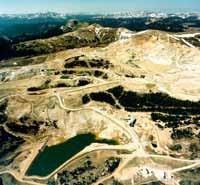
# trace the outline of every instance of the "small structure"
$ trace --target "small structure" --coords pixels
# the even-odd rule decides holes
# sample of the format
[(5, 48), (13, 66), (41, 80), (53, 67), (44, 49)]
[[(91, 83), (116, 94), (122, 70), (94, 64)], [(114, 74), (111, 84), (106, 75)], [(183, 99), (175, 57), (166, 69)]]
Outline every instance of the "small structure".
[(130, 127), (134, 127), (135, 124), (137, 120), (136, 119), (134, 115), (132, 114), (130, 118), (129, 122), (128, 122)]

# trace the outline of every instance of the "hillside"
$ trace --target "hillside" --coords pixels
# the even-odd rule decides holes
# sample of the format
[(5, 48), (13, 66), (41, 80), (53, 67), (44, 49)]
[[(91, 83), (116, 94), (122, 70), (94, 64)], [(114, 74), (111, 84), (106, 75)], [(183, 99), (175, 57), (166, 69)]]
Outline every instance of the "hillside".
[[(98, 25), (92, 25), (60, 36), (24, 42), (15, 45), (16, 57), (5, 60), (0, 64), (0, 142), (0, 180), (5, 184), (48, 184), (58, 185), (63, 184), (82, 184), (107, 185), (118, 184), (122, 185), (139, 184), (180, 185), (188, 184), (199, 185), (200, 153), (199, 142), (200, 132), (199, 128), (200, 124), (200, 68), (199, 64), (200, 48), (187, 40), (186, 34), (175, 34), (154, 30), (149, 30), (135, 33), (123, 28), (104, 28)], [(198, 35), (190, 35), (190, 40)]]
[[(6, 47), (5, 50), (7, 49), (9, 53), (9, 56), (15, 57), (24, 56), (34, 56), (38, 55), (51, 53), (61, 51), (68, 49), (79, 48), (87, 46), (91, 47), (102, 46), (110, 43), (116, 40), (117, 40), (117, 34), (116, 36), (117, 29), (108, 28), (104, 28), (100, 26), (96, 25), (90, 25), (92, 26), (85, 27), (81, 27), (73, 32), (66, 33), (59, 36), (52, 37), (45, 39), (40, 39), (29, 41), (24, 42), (20, 42), (16, 44), (11, 44), (10, 48)], [(3, 53), (0, 54), (3, 55)]]

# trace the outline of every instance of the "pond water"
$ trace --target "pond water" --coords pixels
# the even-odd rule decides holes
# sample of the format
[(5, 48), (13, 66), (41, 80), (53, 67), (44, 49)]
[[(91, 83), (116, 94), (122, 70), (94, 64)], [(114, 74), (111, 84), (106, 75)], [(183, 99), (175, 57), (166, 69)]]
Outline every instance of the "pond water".
[(83, 134), (75, 136), (76, 137), (71, 138), (65, 142), (57, 145), (51, 146), (50, 147), (46, 146), (42, 152), (40, 152), (31, 165), (27, 171), (26, 175), (31, 176), (35, 175), (40, 176), (46, 176), (48, 175), (65, 162), (78, 153), (86, 147), (93, 143), (104, 143), (112, 145), (116, 145), (119, 143), (115, 140), (99, 139), (98, 140), (94, 134), (89, 133), (87, 134)]

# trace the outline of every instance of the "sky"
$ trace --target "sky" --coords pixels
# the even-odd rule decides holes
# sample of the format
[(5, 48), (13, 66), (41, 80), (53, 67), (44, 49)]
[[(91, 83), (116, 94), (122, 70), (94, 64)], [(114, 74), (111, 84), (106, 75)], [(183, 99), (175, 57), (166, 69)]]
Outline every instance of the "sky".
[(108, 13), (128, 11), (134, 11), (132, 10), (138, 11), (142, 10), (149, 11), (161, 11), (178, 12), (176, 11), (183, 12), (187, 11), (194, 12), (200, 12), (200, 0), (0, 0), (0, 14), (5, 13), (26, 13), (45, 12), (50, 11), (62, 13), (84, 13), (88, 12), (95, 13)]

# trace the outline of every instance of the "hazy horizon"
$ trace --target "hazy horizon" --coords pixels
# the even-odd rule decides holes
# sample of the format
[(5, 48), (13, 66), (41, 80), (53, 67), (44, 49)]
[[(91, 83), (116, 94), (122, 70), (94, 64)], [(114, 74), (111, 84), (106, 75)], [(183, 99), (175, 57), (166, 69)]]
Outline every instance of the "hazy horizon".
[(199, 0), (171, 0), (167, 1), (155, 0), (148, 0), (148, 2), (145, 0), (122, 0), (124, 1), (109, 0), (105, 1), (105, 0), (65, 0), (33, 0), (35, 1), (27, 0), (1, 0), (0, 5), (0, 14), (20, 14), (44, 12), (70, 13), (112, 13), (116, 12), (139, 11), (153, 11), (158, 12), (156, 11), (163, 12), (200, 12), (200, 4)]

